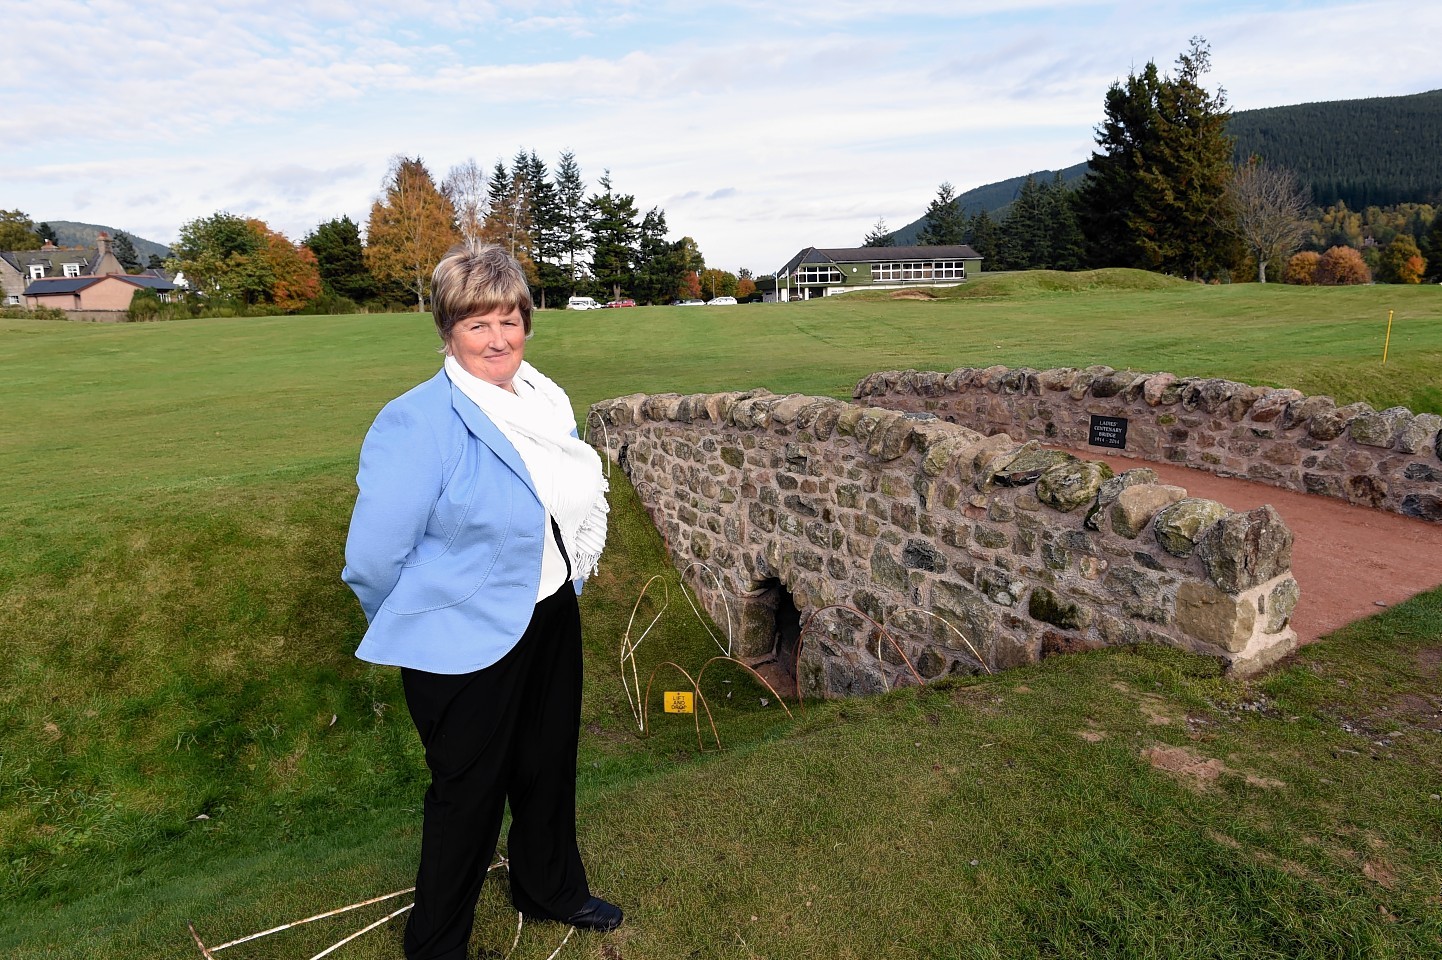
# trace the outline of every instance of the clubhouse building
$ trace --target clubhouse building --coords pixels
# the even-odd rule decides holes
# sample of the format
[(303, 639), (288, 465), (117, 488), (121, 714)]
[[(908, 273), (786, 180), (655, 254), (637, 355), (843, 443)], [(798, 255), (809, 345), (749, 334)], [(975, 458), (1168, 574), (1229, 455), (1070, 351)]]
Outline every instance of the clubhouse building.
[(835, 295), (862, 289), (878, 290), (959, 285), (980, 271), (982, 257), (968, 245), (837, 248), (804, 248), (775, 274), (775, 290), (764, 290), (766, 300), (788, 301)]

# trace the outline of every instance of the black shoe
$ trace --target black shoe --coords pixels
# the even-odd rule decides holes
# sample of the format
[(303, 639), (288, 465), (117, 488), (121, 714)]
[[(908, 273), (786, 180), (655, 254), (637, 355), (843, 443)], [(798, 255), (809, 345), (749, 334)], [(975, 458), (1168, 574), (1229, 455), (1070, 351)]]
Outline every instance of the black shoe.
[(578, 929), (599, 932), (609, 932), (620, 926), (623, 920), (622, 910), (617, 906), (592, 895), (583, 907), (562, 921)]

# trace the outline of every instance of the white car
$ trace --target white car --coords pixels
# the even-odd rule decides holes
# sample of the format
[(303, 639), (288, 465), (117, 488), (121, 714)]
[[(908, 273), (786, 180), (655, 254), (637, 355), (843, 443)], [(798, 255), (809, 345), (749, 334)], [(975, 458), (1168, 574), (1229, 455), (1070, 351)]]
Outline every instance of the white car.
[(714, 298), (708, 302), (707, 306), (714, 306), (737, 305), (736, 298), (729, 296), (722, 296)]
[(603, 306), (592, 297), (574, 296), (569, 298), (566, 309), (575, 310), (586, 310), (601, 309)]

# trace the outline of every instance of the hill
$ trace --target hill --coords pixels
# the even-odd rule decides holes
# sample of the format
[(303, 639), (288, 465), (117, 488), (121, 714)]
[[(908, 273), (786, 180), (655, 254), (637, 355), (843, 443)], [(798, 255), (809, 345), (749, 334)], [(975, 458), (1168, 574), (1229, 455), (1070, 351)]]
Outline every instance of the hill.
[[(1442, 89), (1412, 95), (1311, 103), (1234, 112), (1227, 131), (1235, 138), (1237, 160), (1254, 155), (1295, 171), (1317, 205), (1325, 207), (1341, 201), (1354, 210), (1406, 202), (1437, 202), (1442, 193)], [(967, 190), (957, 198), (969, 216), (985, 210), (994, 217), (1001, 216), (1019, 191), (1026, 174)], [(897, 245), (914, 244), (924, 218), (919, 218), (893, 232)], [(1073, 184), (1087, 173), (1085, 161), (1060, 170), (1064, 183)], [(1051, 180), (1058, 171), (1041, 169), (1030, 174), (1039, 180)]]
[(1237, 159), (1254, 155), (1295, 171), (1303, 184), (1310, 186), (1314, 202), (1323, 207), (1343, 201), (1353, 210), (1409, 202), (1438, 202), (1442, 191), (1442, 89), (1408, 96), (1311, 103), (1238, 112), (1232, 118), (1228, 131), (1237, 138)]
[[(959, 195), (957, 199), (968, 216), (976, 214), (984, 210), (993, 216), (1004, 215), (1004, 211), (1016, 197), (1028, 174), (1039, 181), (1051, 181), (1059, 171), (1064, 182), (1070, 185), (1078, 181), (1086, 174), (1087, 164), (1083, 162), (1061, 170), (1042, 170), (974, 188)], [(915, 245), (924, 221), (924, 216), (892, 232), (897, 246)]]
[[(59, 244), (63, 246), (94, 246), (99, 232), (107, 232), (113, 238), (121, 230), (110, 226), (71, 221), (55, 220), (41, 221), (35, 223), (45, 222), (54, 230)], [(160, 243), (142, 238), (129, 231), (124, 231), (132, 237), (133, 244), (143, 267), (153, 253), (164, 259), (172, 255), (170, 247)]]

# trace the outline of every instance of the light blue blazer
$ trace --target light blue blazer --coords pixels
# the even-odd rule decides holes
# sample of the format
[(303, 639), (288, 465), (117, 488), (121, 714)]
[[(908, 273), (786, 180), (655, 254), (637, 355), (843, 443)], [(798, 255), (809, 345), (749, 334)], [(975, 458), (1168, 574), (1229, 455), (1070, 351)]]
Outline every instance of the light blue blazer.
[(359, 492), (349, 529), (342, 578), (358, 596), (369, 625), (355, 655), (370, 662), (446, 674), (468, 673), (492, 665), (512, 649), (530, 623), (539, 588), (544, 537), (550, 536), (543, 508), (521, 457), (490, 419), (441, 372), (387, 404), (377, 416), (362, 445), (357, 481)]

